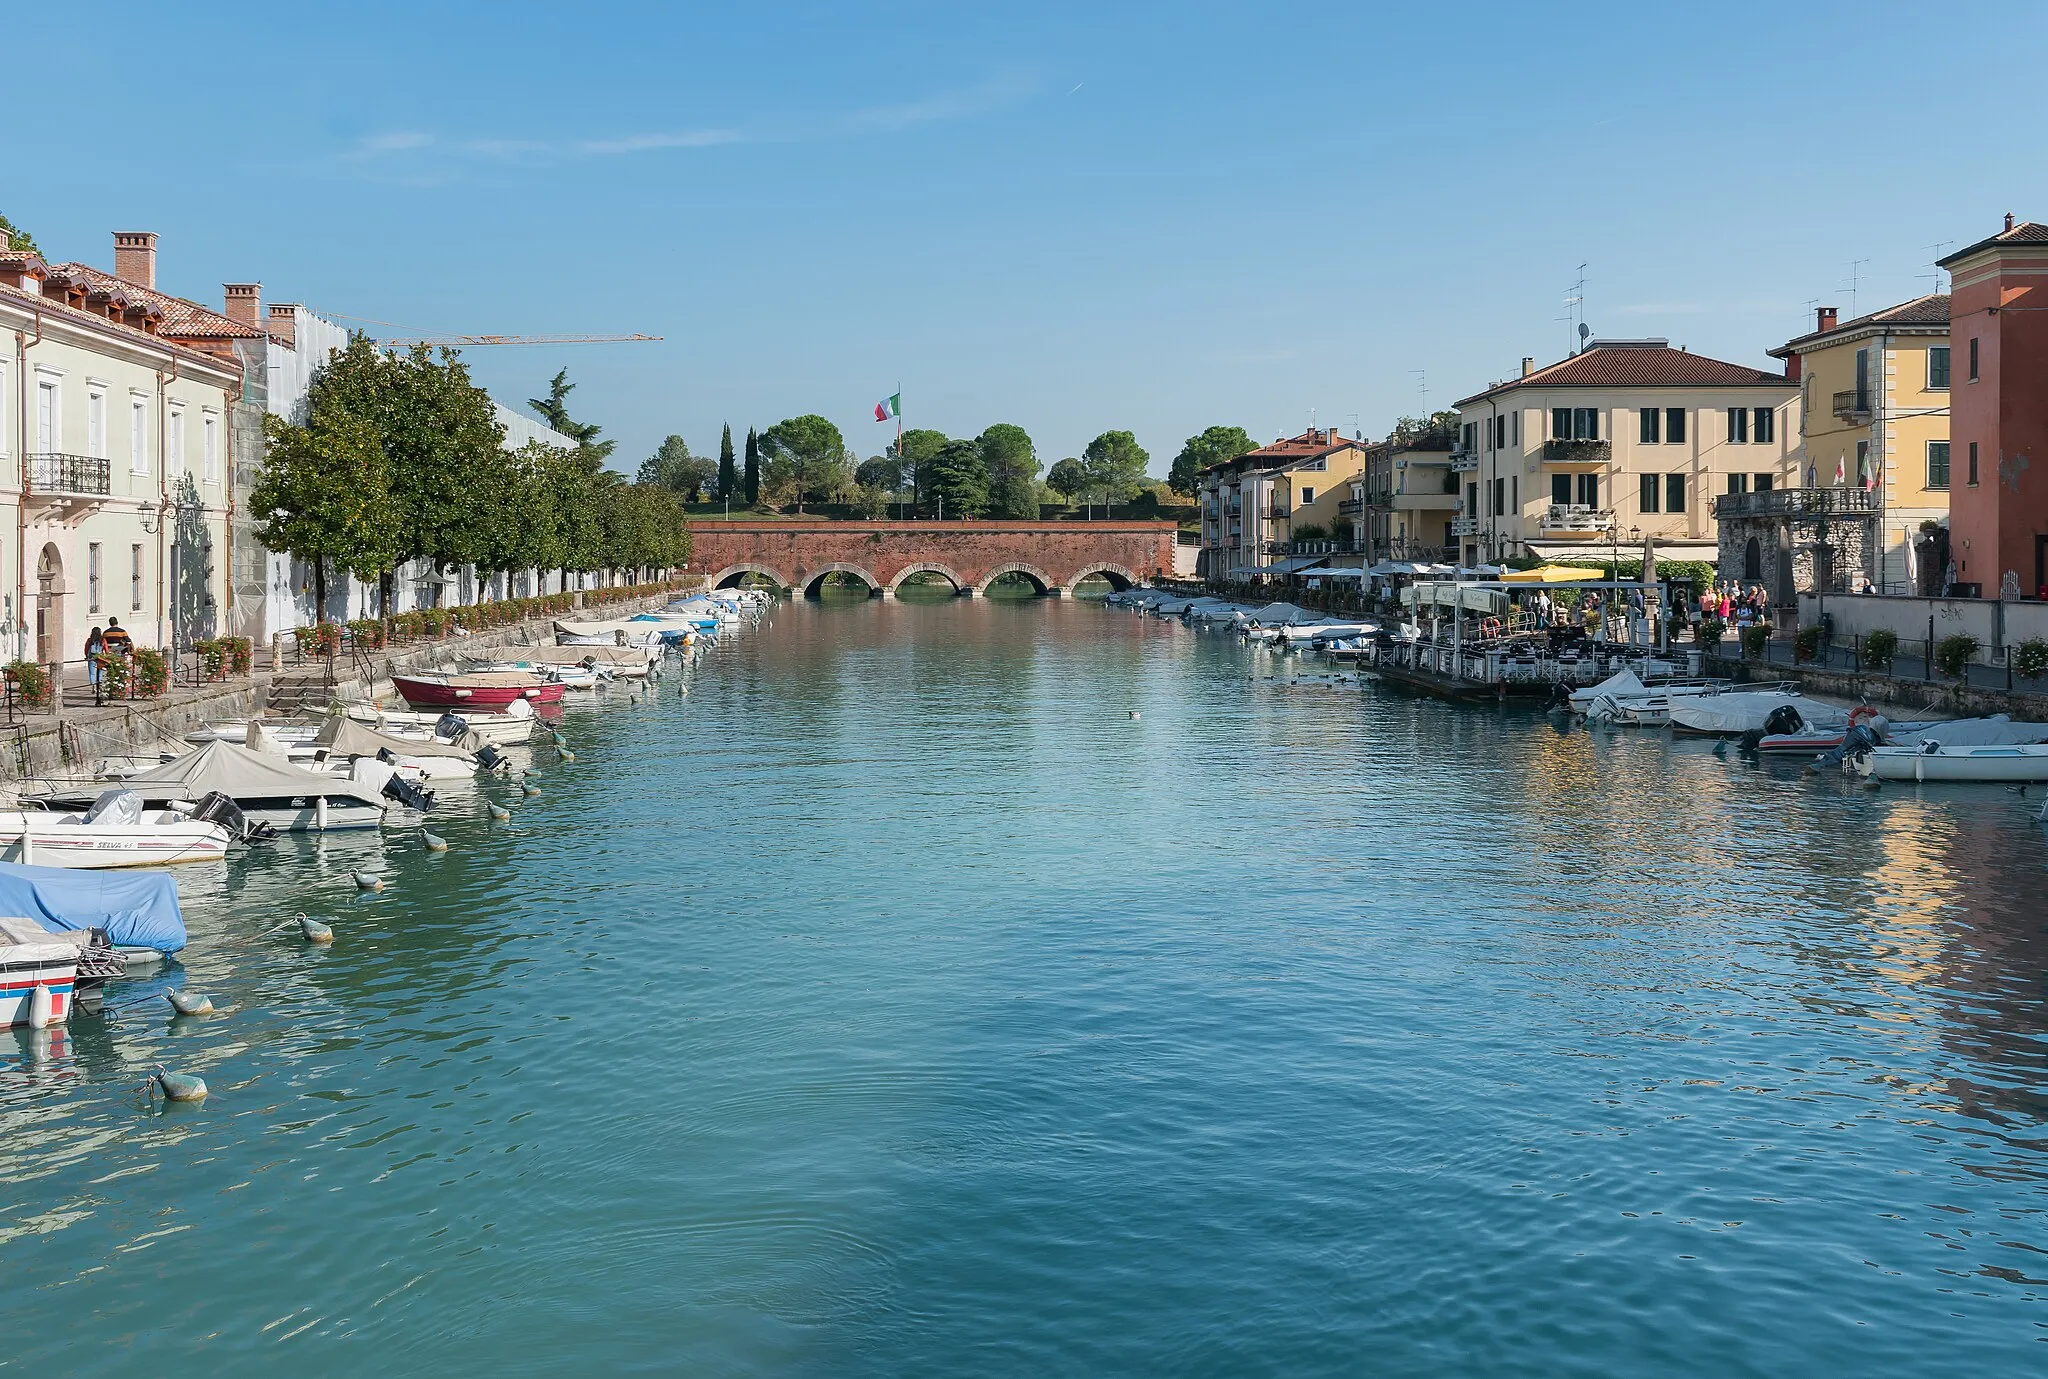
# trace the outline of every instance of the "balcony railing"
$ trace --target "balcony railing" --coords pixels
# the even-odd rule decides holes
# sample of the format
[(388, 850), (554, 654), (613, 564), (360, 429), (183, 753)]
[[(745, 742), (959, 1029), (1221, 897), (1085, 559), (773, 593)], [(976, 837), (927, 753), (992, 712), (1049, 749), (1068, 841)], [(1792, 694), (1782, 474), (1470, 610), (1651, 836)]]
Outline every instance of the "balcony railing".
[(62, 453), (47, 452), (30, 454), (28, 471), (31, 488), (38, 494), (94, 496), (103, 497), (110, 494), (110, 461), (105, 458)]
[(1339, 501), (1338, 508), (1339, 516), (1354, 516), (1361, 512), (1365, 505), (1365, 500), (1359, 499), (1345, 499)]
[(1833, 415), (1838, 419), (1858, 423), (1867, 422), (1872, 414), (1871, 395), (1868, 389), (1836, 392), (1833, 396)]
[(1480, 529), (1480, 519), (1473, 517), (1461, 517), (1452, 519), (1450, 526), (1451, 535), (1458, 537), (1478, 536)]
[(1480, 461), (1478, 455), (1468, 452), (1455, 452), (1448, 467), (1452, 473), (1463, 473), (1476, 471), (1480, 466)]
[(1575, 504), (1570, 505), (1552, 504), (1538, 520), (1538, 534), (1552, 537), (1585, 538), (1606, 534), (1613, 525), (1613, 512)]
[(1544, 442), (1542, 461), (1546, 464), (1606, 464), (1611, 456), (1611, 441), (1592, 439), (1553, 439)]
[(1879, 510), (1876, 493), (1862, 488), (1836, 487), (1774, 489), (1770, 491), (1722, 495), (1716, 498), (1714, 512), (1715, 518), (1766, 517), (1813, 520), (1874, 514)]

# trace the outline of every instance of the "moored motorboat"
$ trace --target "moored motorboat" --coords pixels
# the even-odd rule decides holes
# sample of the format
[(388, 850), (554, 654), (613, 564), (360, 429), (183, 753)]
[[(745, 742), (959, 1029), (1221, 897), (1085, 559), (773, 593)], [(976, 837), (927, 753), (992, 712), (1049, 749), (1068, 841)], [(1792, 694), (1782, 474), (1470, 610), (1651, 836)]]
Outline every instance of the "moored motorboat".
[[(378, 827), (384, 816), (385, 804), (378, 794), (357, 782), (300, 769), (280, 759), (217, 739), (161, 765), (126, 777), (121, 784), (141, 797), (146, 807), (163, 808), (218, 792), (239, 808), (249, 821), (284, 831), (332, 831)], [(42, 798), (51, 807), (84, 807), (97, 797), (59, 789)]]
[(1893, 781), (2026, 784), (2048, 782), (2048, 744), (1947, 745), (1930, 740), (1920, 746), (1878, 747), (1855, 759), (1859, 770), (1877, 779)]
[(84, 812), (20, 811), (0, 812), (0, 860), (24, 864), (77, 869), (103, 869), (220, 860), (225, 854), (231, 835), (221, 825), (178, 810), (145, 808), (142, 798), (130, 789), (108, 789)]
[(24, 943), (0, 933), (0, 1027), (61, 1025), (68, 1021), (72, 1007), (80, 953), (77, 947), (54, 936)]
[(392, 684), (401, 697), (416, 710), (437, 709), (459, 710), (465, 714), (504, 713), (513, 703), (523, 701), (535, 706), (560, 704), (565, 686), (527, 671), (498, 671), (494, 672), (405, 675), (392, 675)]

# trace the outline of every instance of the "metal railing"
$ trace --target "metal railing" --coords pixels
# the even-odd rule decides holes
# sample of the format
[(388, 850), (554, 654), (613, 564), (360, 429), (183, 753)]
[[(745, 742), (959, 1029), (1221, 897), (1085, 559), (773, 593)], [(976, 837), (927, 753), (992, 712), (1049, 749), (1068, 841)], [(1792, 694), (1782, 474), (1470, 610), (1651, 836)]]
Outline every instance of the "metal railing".
[(1582, 505), (1551, 504), (1537, 522), (1540, 533), (1566, 533), (1588, 535), (1606, 533), (1614, 524), (1613, 512)]
[(1542, 462), (1546, 464), (1584, 464), (1608, 462), (1611, 456), (1611, 442), (1597, 439), (1554, 439), (1543, 442)]
[(1475, 517), (1460, 517), (1451, 520), (1450, 531), (1453, 536), (1475, 536), (1479, 534), (1480, 528), (1480, 519)]
[(1825, 487), (1774, 489), (1770, 491), (1720, 495), (1715, 501), (1715, 518), (1744, 517), (1784, 517), (1796, 519), (1816, 519), (1873, 514), (1878, 511), (1877, 495), (1873, 491), (1860, 488)]
[(1450, 471), (1454, 473), (1476, 472), (1480, 466), (1480, 460), (1478, 455), (1468, 452), (1460, 452), (1452, 456), (1449, 467)]
[(70, 495), (108, 496), (110, 492), (110, 461), (106, 458), (56, 452), (31, 453), (28, 458), (28, 471), (31, 487), (36, 493)]

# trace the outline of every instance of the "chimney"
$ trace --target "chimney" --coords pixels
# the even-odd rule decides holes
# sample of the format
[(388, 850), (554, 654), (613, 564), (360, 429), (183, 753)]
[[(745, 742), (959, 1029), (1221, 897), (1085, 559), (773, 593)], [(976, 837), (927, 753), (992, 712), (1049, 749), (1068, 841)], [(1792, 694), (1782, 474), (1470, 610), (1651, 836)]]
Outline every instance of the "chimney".
[(1834, 330), (1838, 323), (1838, 309), (1833, 306), (1823, 306), (1816, 309), (1816, 331), (1822, 333)]
[(1525, 377), (1529, 376), (1533, 371), (1533, 366), (1534, 362), (1533, 357), (1525, 356), (1521, 361), (1520, 376)]
[(260, 284), (256, 283), (224, 284), (224, 314), (239, 324), (257, 329), (262, 329), (260, 301)]
[(155, 286), (155, 263), (157, 236), (154, 232), (115, 232), (114, 276), (153, 290)]
[(2004, 217), (2004, 228), (2005, 232), (2010, 232), (2014, 227), (2015, 220), (2013, 212), (2008, 211)]
[(287, 348), (295, 348), (296, 315), (298, 308), (296, 304), (278, 304), (270, 307), (268, 314), (268, 333), (284, 342)]
[(1785, 376), (1787, 380), (1795, 382), (1800, 381), (1802, 374), (1802, 357), (1796, 353), (1786, 356), (1785, 367)]

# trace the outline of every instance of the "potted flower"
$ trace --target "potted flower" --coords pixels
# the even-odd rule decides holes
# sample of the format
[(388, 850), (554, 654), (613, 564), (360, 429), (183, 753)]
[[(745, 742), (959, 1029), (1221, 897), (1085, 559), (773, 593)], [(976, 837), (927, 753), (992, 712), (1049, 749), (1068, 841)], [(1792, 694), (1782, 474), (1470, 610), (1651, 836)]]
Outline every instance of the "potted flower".
[(1968, 664), (1981, 648), (1980, 640), (1967, 633), (1958, 633), (1942, 639), (1936, 644), (1934, 658), (1936, 664), (1945, 675), (1960, 680), (1965, 676)]
[(1867, 634), (1863, 648), (1863, 662), (1869, 669), (1882, 673), (1889, 673), (1896, 657), (1899, 639), (1896, 633), (1887, 629), (1880, 629)]
[(193, 650), (200, 657), (203, 680), (211, 682), (225, 679), (229, 653), (228, 649), (220, 639), (197, 639), (193, 644)]
[(1720, 643), (1726, 631), (1726, 624), (1717, 618), (1706, 618), (1699, 623), (1695, 631), (1695, 638), (1704, 653), (1708, 655), (1718, 655)]
[(5, 675), (24, 705), (32, 709), (48, 709), (53, 702), (53, 687), (46, 667), (29, 660), (17, 660), (5, 666)]
[(160, 649), (136, 647), (132, 652), (134, 663), (134, 698), (158, 698), (168, 690), (170, 677), (169, 663)]

